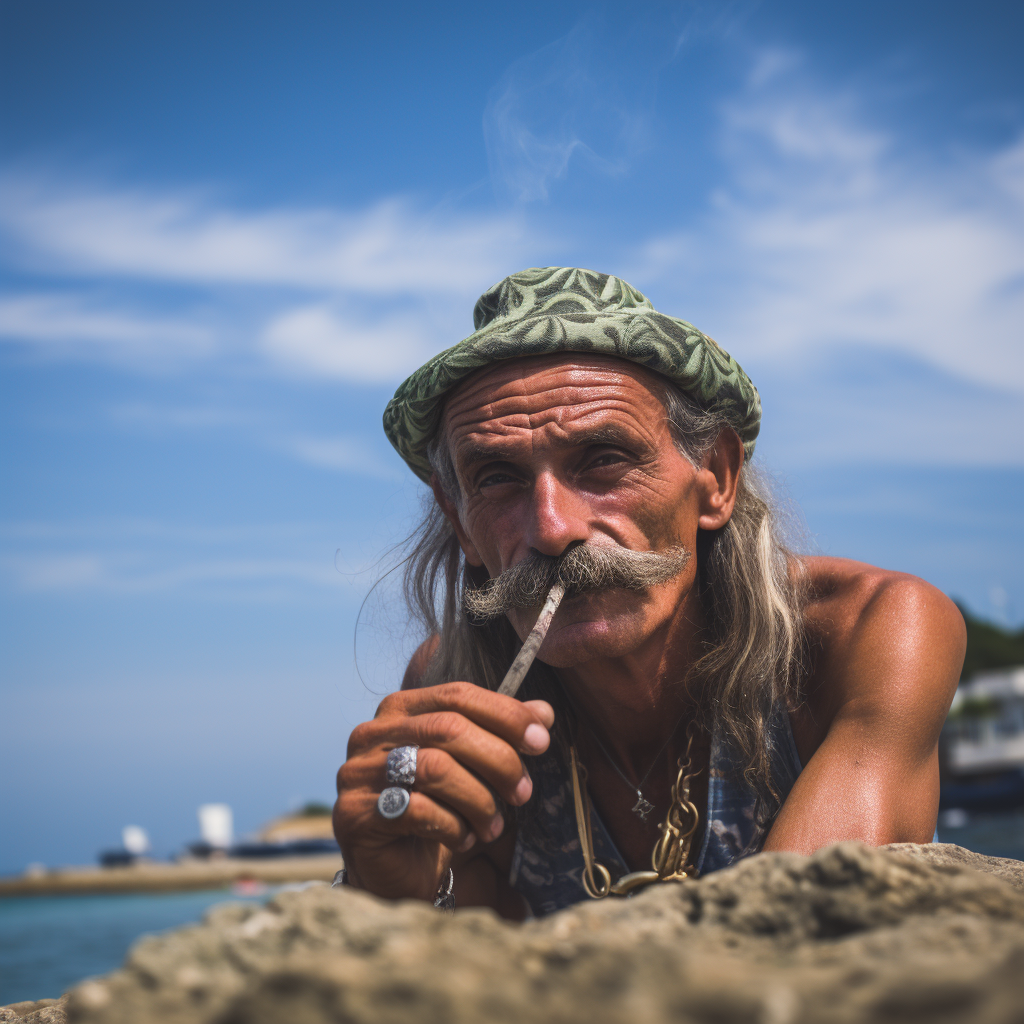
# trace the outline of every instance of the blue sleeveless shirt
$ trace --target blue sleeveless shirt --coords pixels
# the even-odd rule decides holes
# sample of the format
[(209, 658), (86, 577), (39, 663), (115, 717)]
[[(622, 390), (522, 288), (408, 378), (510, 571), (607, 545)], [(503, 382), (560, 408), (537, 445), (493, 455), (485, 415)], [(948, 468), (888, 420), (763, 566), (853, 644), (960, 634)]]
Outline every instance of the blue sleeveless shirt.
[[(577, 834), (571, 782), (568, 769), (554, 750), (529, 763), (534, 787), (532, 801), (536, 801), (532, 814), (519, 825), (509, 882), (525, 898), (534, 916), (542, 916), (589, 898), (582, 884), (583, 859)], [(739, 859), (759, 851), (767, 832), (754, 827), (755, 796), (743, 783), (740, 761), (726, 738), (716, 729), (712, 736), (709, 763), (708, 801), (702, 847), (695, 863), (700, 875), (721, 869)], [(786, 799), (802, 768), (787, 713), (779, 712), (768, 724), (773, 780), (781, 802)], [(594, 807), (591, 811), (592, 831), (596, 858), (608, 868), (614, 881), (630, 872)]]

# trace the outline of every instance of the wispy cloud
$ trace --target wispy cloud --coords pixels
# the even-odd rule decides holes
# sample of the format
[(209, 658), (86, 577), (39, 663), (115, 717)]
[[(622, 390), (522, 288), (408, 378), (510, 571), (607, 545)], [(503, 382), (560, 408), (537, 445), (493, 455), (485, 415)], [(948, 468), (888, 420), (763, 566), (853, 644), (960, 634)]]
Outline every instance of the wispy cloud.
[(109, 411), (111, 419), (120, 425), (153, 429), (196, 430), (250, 425), (256, 421), (256, 416), (238, 410), (211, 406), (165, 405), (137, 401), (113, 406)]
[[(271, 371), (364, 383), (398, 380), (430, 354), (471, 330), (470, 312), (475, 296), (521, 261), (540, 235), (514, 214), (466, 214), (418, 209), (408, 201), (389, 199), (360, 210), (282, 208), (237, 210), (197, 194), (81, 186), (40, 175), (36, 180), (10, 173), (0, 176), (0, 240), (5, 241), (5, 261), (26, 276), (80, 280), (80, 291), (55, 294), (40, 290), (0, 297), (0, 336), (64, 358), (101, 360), (159, 369), (171, 363), (222, 357), (255, 361)], [(182, 286), (200, 290), (204, 300), (187, 317), (173, 311), (182, 308)], [(125, 309), (126, 295), (150, 310), (140, 315)]]
[(85, 355), (116, 361), (145, 362), (203, 358), (214, 350), (214, 333), (210, 328), (171, 317), (157, 318), (102, 306), (81, 296), (70, 294), (37, 293), (0, 298), (0, 338), (28, 343), (53, 355)]
[(312, 376), (372, 382), (393, 380), (411, 371), (436, 351), (438, 331), (429, 330), (434, 326), (428, 310), (420, 309), (417, 314), (386, 314), (375, 319), (344, 312), (337, 304), (321, 303), (292, 308), (275, 316), (263, 331), (261, 341), (263, 350), (274, 362), (291, 371)]
[[(861, 343), (907, 351), (962, 378), (1024, 392), (1024, 152), (1023, 139), (994, 154), (964, 154), (940, 163), (904, 149), (899, 139), (873, 124), (862, 102), (809, 81), (794, 58), (769, 52), (759, 57), (746, 89), (722, 108), (721, 148), (731, 172), (701, 223), (649, 240), (635, 276), (663, 282), (673, 301), (739, 353), (756, 359), (777, 353)], [(687, 295), (673, 283), (687, 280)]]
[(566, 175), (571, 160), (582, 161), (604, 174), (623, 175), (629, 168), (631, 160), (646, 144), (651, 116), (650, 90), (657, 60), (647, 39), (643, 61), (630, 60), (623, 52), (623, 35), (616, 36), (614, 52), (609, 50), (607, 34), (597, 31), (597, 17), (593, 15), (580, 21), (567, 36), (548, 44), (512, 63), (491, 92), (484, 115), (484, 133), (492, 179), (498, 190), (523, 203), (547, 198), (552, 183)]
[(280, 440), (279, 445), (300, 461), (311, 465), (333, 470), (351, 472), (381, 479), (404, 480), (406, 475), (393, 460), (389, 460), (362, 438), (347, 436), (323, 437), (300, 435)]
[(405, 480), (406, 475), (381, 438), (374, 433), (372, 442), (362, 435), (325, 435), (290, 432), (255, 411), (211, 406), (186, 406), (133, 402), (112, 407), (109, 411), (111, 421), (129, 430), (168, 431), (195, 433), (242, 431), (247, 441), (263, 451), (318, 468), (384, 480)]
[(783, 470), (855, 464), (881, 466), (934, 465), (971, 467), (1024, 466), (1024, 446), (1021, 442), (1020, 425), (1024, 420), (1024, 396), (1020, 392), (978, 384), (890, 347), (855, 345), (802, 353), (796, 352), (750, 361), (748, 367), (761, 392), (764, 409), (764, 428), (758, 454), (773, 468)]
[(191, 598), (292, 601), (311, 595), (321, 601), (324, 588), (341, 588), (359, 597), (373, 577), (383, 539), (364, 528), (357, 537), (348, 536), (338, 522), (234, 523), (224, 526), (158, 520), (109, 518), (94, 520), (0, 522), (0, 590), (20, 594), (81, 596), (185, 595)]
[(345, 579), (329, 562), (319, 563), (288, 558), (270, 559), (249, 558), (194, 560), (168, 567), (147, 565), (128, 558), (90, 552), (70, 554), (46, 554), (10, 557), (2, 561), (17, 590), (30, 593), (76, 593), (97, 591), (112, 594), (143, 594), (194, 588), (209, 589), (211, 585), (241, 585), (242, 593), (249, 591), (255, 596), (263, 596), (260, 585), (298, 584), (324, 587), (345, 585)]
[[(841, 365), (851, 346), (898, 353), (998, 392), (984, 416), (969, 414), (965, 401), (950, 406), (949, 388), (903, 394), (902, 407), (926, 418), (941, 406), (944, 424), (961, 424), (963, 437), (977, 438), (980, 422), (1004, 425), (1016, 415), (1007, 392), (1024, 392), (1024, 139), (991, 153), (962, 152), (941, 162), (915, 152), (874, 113), (865, 97), (815, 81), (795, 51), (765, 50), (754, 55), (746, 82), (720, 106), (719, 149), (727, 172), (702, 213), (666, 213), (666, 228), (635, 247), (633, 258), (610, 267), (650, 293), (661, 307), (691, 318), (747, 362), (798, 365), (806, 352), (833, 353)], [(424, 212), (408, 202), (388, 200), (361, 210), (283, 208), (245, 211), (196, 193), (94, 188), (8, 175), (0, 195), (0, 231), (9, 240), (8, 258), (25, 270), (103, 281), (104, 295), (118, 295), (116, 307), (95, 296), (36, 291), (0, 298), (0, 334), (62, 357), (108, 359), (135, 366), (214, 357), (277, 374), (374, 384), (395, 382), (430, 355), (469, 332), (469, 311), (479, 289), (547, 251), (540, 214)], [(492, 95), (485, 126), (495, 176), (519, 198), (540, 197), (583, 151), (597, 153), (614, 173), (645, 145), (645, 89), (612, 76), (595, 84), (595, 55), (587, 50), (589, 28), (585, 22), (572, 35), (513, 64)], [(349, 439), (276, 432), (264, 423), (260, 443), (323, 468), (380, 472), (374, 457)], [(181, 284), (198, 286), (207, 297), (202, 313), (161, 316), (147, 309), (142, 293), (163, 287), (162, 309), (172, 309)], [(582, 223), (573, 259), (588, 265), (595, 243)], [(871, 393), (897, 401), (897, 384)], [(854, 400), (829, 377), (828, 393)]]
[(399, 199), (384, 200), (364, 210), (346, 211), (331, 208), (246, 211), (231, 208), (195, 194), (90, 188), (8, 174), (0, 182), (0, 230), (12, 241), (19, 264), (40, 270), (207, 285), (270, 285), (296, 289), (391, 294), (459, 291), (469, 279), (500, 277), (523, 238), (522, 226), (512, 215), (430, 215)]

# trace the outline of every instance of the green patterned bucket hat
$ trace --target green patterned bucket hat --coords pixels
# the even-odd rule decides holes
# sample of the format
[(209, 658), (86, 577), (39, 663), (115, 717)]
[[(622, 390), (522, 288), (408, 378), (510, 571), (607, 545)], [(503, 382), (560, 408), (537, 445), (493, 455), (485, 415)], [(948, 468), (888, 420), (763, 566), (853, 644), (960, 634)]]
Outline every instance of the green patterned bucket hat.
[(505, 278), (482, 295), (474, 307), (474, 333), (431, 359), (400, 386), (384, 412), (384, 428), (389, 440), (417, 476), (428, 482), (432, 472), (426, 451), (440, 423), (444, 404), (449, 393), (475, 371), (502, 360), (567, 352), (611, 356), (634, 362), (675, 382), (705, 410), (720, 412), (742, 439), (748, 459), (752, 456), (760, 425), (761, 407), (757, 390), (737, 362), (714, 341), (687, 322), (657, 312), (647, 298), (620, 278), (583, 269), (550, 267), (529, 269)]

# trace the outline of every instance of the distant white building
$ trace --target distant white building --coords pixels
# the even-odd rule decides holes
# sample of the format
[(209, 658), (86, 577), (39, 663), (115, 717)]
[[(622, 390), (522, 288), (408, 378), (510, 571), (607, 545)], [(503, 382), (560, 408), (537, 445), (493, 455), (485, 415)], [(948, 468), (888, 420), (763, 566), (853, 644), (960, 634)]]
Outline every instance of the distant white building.
[(231, 846), (233, 839), (233, 817), (231, 807), (225, 804), (206, 804), (200, 806), (197, 811), (202, 840), (216, 849), (225, 849)]
[(943, 734), (947, 768), (955, 775), (975, 775), (1024, 768), (1024, 666), (981, 674), (958, 687)]
[(122, 829), (122, 843), (126, 852), (134, 856), (142, 856), (150, 851), (150, 841), (148, 835), (144, 829), (135, 825), (128, 825)]

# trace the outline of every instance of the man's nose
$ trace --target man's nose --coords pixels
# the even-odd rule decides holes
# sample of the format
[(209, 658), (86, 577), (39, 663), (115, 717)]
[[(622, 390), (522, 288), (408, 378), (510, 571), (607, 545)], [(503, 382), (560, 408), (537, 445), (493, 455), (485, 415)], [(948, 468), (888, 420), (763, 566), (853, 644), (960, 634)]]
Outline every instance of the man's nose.
[(562, 483), (552, 473), (544, 473), (535, 478), (530, 497), (530, 509), (523, 540), (533, 549), (544, 555), (559, 556), (573, 543), (587, 540), (590, 534), (589, 516), (586, 504), (573, 490)]

